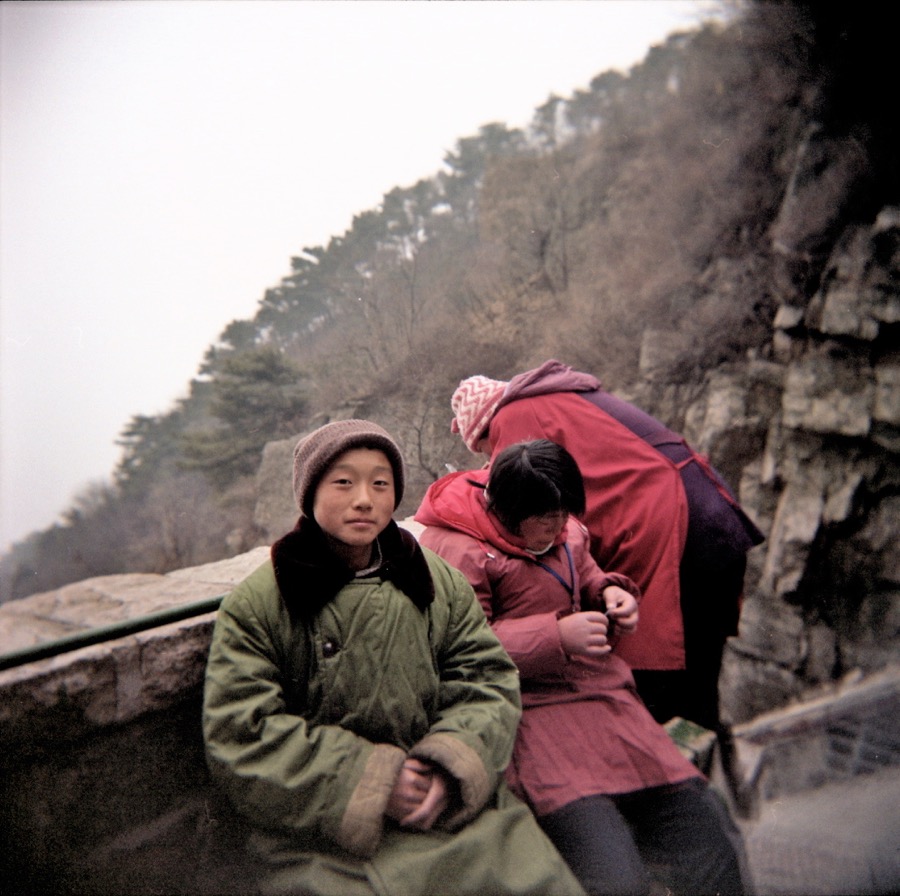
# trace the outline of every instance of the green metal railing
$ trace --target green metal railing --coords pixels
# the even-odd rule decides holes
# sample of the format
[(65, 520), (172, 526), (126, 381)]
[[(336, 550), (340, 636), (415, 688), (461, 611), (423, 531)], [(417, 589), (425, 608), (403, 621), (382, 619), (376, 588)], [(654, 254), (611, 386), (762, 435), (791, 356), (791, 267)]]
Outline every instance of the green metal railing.
[(76, 650), (85, 647), (128, 636), (143, 631), (213, 612), (217, 610), (224, 596), (220, 595), (205, 599), (82, 631), (6, 653), (0, 654), (0, 671)]

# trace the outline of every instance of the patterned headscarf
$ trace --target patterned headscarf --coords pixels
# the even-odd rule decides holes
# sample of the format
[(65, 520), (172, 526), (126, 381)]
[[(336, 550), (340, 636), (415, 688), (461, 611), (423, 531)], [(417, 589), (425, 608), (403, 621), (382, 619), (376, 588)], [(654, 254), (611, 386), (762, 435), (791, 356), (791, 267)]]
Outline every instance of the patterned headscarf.
[(451, 426), (451, 431), (460, 435), (471, 452), (478, 454), (477, 445), (488, 431), (491, 420), (500, 403), (507, 386), (507, 382), (490, 379), (479, 374), (462, 380), (451, 398), (451, 406), (454, 416)]

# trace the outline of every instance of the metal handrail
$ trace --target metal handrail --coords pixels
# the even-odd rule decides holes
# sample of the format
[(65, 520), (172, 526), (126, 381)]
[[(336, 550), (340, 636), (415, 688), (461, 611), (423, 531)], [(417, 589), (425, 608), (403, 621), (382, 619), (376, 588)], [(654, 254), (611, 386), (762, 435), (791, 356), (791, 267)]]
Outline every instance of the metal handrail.
[(6, 653), (0, 655), (0, 671), (48, 658), (89, 646), (120, 638), (175, 622), (216, 611), (225, 595), (219, 595), (205, 599), (82, 631)]

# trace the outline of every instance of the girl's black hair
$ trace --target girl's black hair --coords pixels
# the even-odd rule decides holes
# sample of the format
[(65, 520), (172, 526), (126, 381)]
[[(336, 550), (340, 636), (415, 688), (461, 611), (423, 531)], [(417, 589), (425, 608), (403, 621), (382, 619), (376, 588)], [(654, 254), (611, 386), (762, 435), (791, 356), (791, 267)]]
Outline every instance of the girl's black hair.
[(518, 533), (520, 524), (527, 518), (563, 510), (578, 517), (585, 511), (585, 493), (582, 475), (576, 462), (565, 448), (549, 440), (542, 439), (514, 444), (505, 449), (492, 461), (486, 495), (488, 508), (510, 532)]

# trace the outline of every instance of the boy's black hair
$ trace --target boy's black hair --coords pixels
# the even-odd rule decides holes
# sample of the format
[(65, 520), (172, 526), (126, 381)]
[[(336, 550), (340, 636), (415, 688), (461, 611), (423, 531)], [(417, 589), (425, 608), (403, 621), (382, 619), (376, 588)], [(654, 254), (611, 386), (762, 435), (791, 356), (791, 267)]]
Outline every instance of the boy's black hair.
[(578, 517), (584, 513), (586, 500), (582, 475), (576, 461), (565, 448), (549, 440), (542, 439), (514, 444), (507, 447), (492, 461), (486, 495), (488, 508), (510, 532), (517, 533), (522, 522), (526, 518), (563, 510)]

